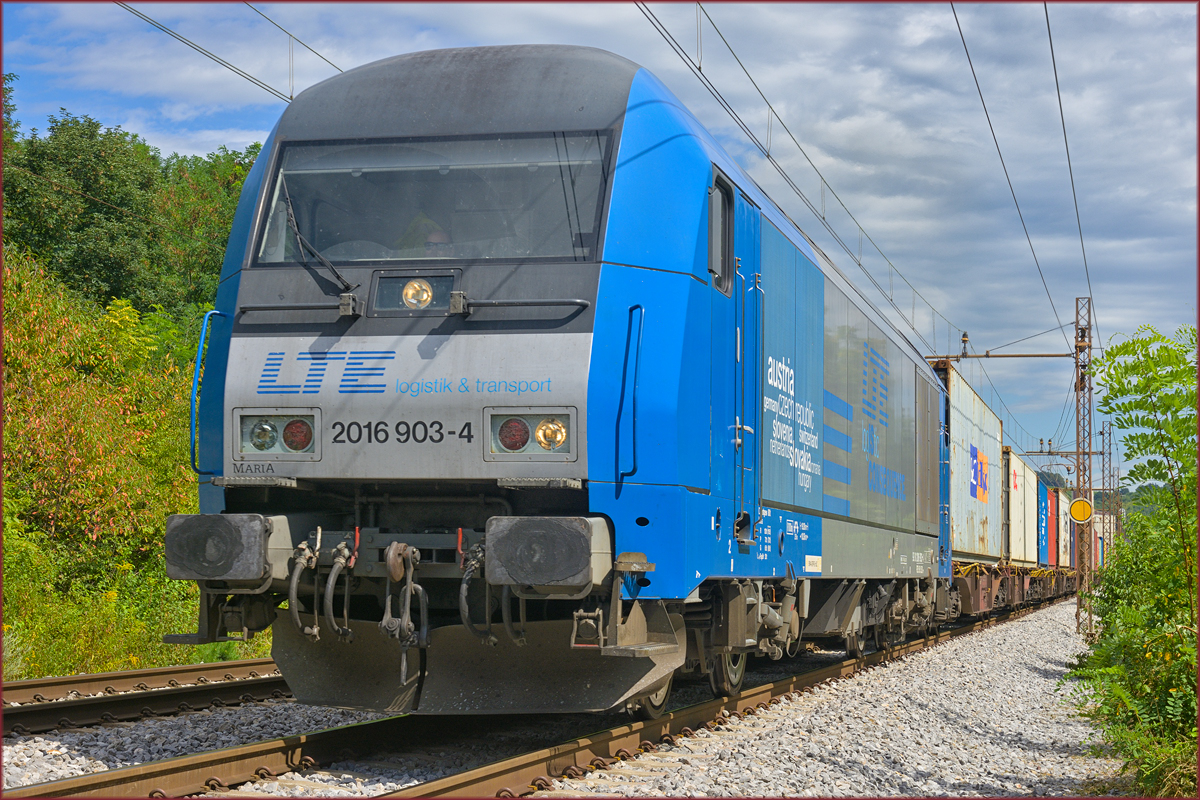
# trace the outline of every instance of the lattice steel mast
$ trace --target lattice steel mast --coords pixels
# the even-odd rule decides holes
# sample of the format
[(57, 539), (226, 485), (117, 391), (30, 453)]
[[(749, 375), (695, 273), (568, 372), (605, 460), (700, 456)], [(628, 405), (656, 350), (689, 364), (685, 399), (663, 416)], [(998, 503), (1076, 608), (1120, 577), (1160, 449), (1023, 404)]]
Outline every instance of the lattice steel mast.
[[(1076, 448), (1076, 476), (1075, 499), (1084, 498), (1094, 504), (1091, 470), (1093, 439), (1093, 388), (1091, 371), (1093, 311), (1091, 297), (1077, 297), (1076, 301), (1075, 342)], [(1076, 525), (1076, 541), (1075, 556), (1077, 579), (1077, 631), (1089, 639), (1093, 636), (1093, 620), (1089, 594), (1091, 590), (1092, 569), (1092, 531), (1093, 521)]]

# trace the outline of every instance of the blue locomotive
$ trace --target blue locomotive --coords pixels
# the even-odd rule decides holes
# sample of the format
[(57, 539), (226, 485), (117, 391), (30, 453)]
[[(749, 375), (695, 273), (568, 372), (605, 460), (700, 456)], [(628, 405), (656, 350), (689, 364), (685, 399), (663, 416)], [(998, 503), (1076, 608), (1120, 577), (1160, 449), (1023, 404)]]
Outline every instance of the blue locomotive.
[[(245, 181), (203, 350), (204, 376), (194, 408), (193, 463), (200, 475), (201, 514), (170, 517), (165, 538), (168, 574), (201, 587), (199, 631), (169, 640), (196, 643), (246, 637), (272, 627), (274, 658), (300, 701), (394, 712), (472, 713), (626, 710), (645, 717), (661, 713), (676, 674), (706, 675), (718, 695), (738, 690), (749, 657), (794, 655), (803, 639), (838, 639), (854, 654), (870, 639), (880, 647), (954, 618), (1038, 595), (1036, 564), (1017, 569), (1000, 553), (967, 549), (966, 568), (952, 564), (950, 489), (954, 444), (947, 432), (951, 364), (930, 366), (767, 196), (659, 80), (626, 59), (590, 47), (518, 46), (429, 51), (374, 62), (313, 86), (288, 105)], [(990, 468), (975, 445), (973, 493)], [(995, 473), (1001, 469), (998, 436), (986, 437)], [(984, 518), (997, 506), (980, 490)]]

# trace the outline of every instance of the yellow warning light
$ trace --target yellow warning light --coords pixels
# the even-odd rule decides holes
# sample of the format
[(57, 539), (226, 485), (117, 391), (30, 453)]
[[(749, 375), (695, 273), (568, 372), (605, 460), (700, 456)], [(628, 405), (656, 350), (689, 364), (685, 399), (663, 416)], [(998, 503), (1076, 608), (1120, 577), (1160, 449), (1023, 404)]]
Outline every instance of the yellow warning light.
[(1069, 514), (1072, 520), (1080, 524), (1085, 523), (1090, 521), (1093, 515), (1093, 506), (1086, 498), (1077, 498), (1069, 505)]
[(567, 436), (567, 427), (560, 421), (553, 418), (542, 419), (535, 429), (535, 438), (540, 446), (546, 450), (556, 450), (566, 442)]

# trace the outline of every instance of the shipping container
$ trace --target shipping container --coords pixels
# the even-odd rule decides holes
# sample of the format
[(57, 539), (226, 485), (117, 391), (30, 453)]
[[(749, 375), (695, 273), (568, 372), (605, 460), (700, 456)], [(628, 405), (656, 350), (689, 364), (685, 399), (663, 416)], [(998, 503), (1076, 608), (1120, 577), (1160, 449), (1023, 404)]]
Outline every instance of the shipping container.
[(951, 365), (941, 370), (948, 389), (948, 421), (950, 444), (950, 526), (953, 558), (997, 563), (1003, 555), (1002, 540), (1003, 517), (1002, 502), (1002, 428), (1000, 420)]
[(1097, 544), (1094, 557), (1097, 565), (1103, 564), (1108, 550), (1116, 535), (1116, 519), (1114, 515), (1108, 512), (1097, 511), (1093, 516), (1092, 526)]
[(1038, 562), (1038, 483), (1035, 471), (1008, 447), (1004, 447), (1004, 496), (1005, 554), (1012, 563), (1021, 566), (1035, 566)]
[(1058, 536), (1059, 527), (1058, 504), (1058, 491), (1052, 487), (1047, 487), (1047, 517), (1048, 551), (1047, 565), (1052, 567), (1059, 565), (1059, 555)]
[(1072, 494), (1070, 490), (1059, 488), (1055, 490), (1057, 497), (1056, 505), (1058, 525), (1057, 529), (1058, 535), (1058, 557), (1056, 563), (1062, 567), (1074, 567), (1073, 526), (1069, 516), (1069, 506), (1072, 500)]
[(1048, 566), (1050, 562), (1049, 529), (1048, 524), (1048, 488), (1040, 479), (1036, 481), (1037, 503), (1037, 543), (1038, 551), (1037, 556), (1038, 564), (1042, 566)]

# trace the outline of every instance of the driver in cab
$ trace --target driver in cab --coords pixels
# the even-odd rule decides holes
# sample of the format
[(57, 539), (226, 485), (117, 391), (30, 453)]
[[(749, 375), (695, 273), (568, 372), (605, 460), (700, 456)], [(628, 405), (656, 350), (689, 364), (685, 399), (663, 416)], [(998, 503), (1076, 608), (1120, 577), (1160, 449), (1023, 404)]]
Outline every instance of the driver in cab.
[(405, 232), (395, 244), (394, 249), (404, 252), (410, 257), (421, 258), (452, 258), (455, 254), (455, 249), (450, 236), (440, 225), (421, 211), (413, 219), (406, 228)]

